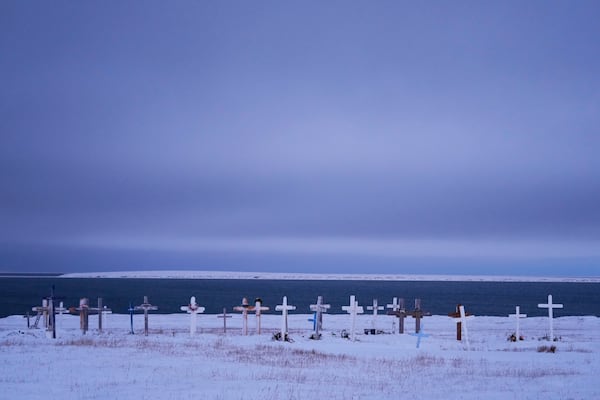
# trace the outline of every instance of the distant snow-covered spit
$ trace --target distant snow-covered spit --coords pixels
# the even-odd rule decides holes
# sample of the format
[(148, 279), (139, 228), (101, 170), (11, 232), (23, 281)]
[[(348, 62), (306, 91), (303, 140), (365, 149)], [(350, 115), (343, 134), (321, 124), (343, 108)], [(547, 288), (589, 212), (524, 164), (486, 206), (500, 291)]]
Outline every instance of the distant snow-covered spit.
[(66, 278), (132, 278), (155, 279), (241, 279), (274, 280), (349, 280), (372, 281), (432, 281), (465, 282), (562, 282), (585, 283), (600, 283), (600, 277), (555, 277), (521, 276), (479, 275), (431, 275), (423, 274), (419, 275), (407, 274), (317, 274), (312, 273), (256, 272), (221, 271), (203, 271), (183, 270), (175, 271), (168, 270), (164, 271), (126, 271), (104, 272), (69, 273), (60, 276)]

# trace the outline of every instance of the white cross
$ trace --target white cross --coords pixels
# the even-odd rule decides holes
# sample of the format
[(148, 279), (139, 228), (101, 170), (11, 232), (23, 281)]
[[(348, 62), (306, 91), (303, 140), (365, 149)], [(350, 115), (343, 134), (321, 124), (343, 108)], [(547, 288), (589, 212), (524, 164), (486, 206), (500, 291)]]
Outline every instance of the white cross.
[(520, 311), (520, 306), (516, 306), (516, 310), (515, 314), (509, 314), (509, 317), (512, 317), (516, 318), (516, 341), (520, 341), (520, 322), (519, 322), (521, 318), (525, 318), (528, 316), (525, 314), (521, 314)]
[(543, 304), (538, 304), (538, 308), (548, 308), (549, 322), (550, 336), (550, 340), (554, 342), (553, 323), (553, 309), (555, 308), (559, 309), (563, 308), (563, 304), (553, 304), (552, 299), (552, 295), (548, 295), (548, 302), (547, 304), (541, 303)]
[(322, 330), (322, 313), (326, 313), (329, 308), (331, 307), (330, 304), (323, 304), (323, 296), (318, 296), (316, 304), (312, 304), (309, 306), (311, 311), (313, 311), (316, 313), (315, 318), (315, 333), (317, 338), (318, 338), (320, 330)]
[(261, 335), (261, 311), (268, 311), (270, 307), (262, 306), (260, 301), (256, 300), (254, 308), (256, 319), (256, 324), (257, 334)]
[(467, 350), (469, 349), (470, 345), (468, 333), (467, 324), (466, 325), (467, 317), (465, 311), (464, 305), (460, 305), (459, 308), (461, 323), (464, 334), (465, 341), (467, 345)]
[(355, 342), (355, 330), (356, 318), (357, 314), (363, 314), (363, 307), (358, 305), (358, 301), (355, 300), (355, 295), (350, 295), (350, 304), (347, 306), (342, 306), (342, 310), (348, 312), (351, 316), (351, 340)]
[(197, 314), (205, 312), (205, 307), (202, 307), (197, 304), (195, 296), (191, 296), (189, 305), (180, 307), (180, 311), (185, 311), (190, 314), (190, 336), (192, 336), (196, 333), (197, 321)]
[(372, 327), (374, 329), (376, 329), (376, 321), (378, 313), (378, 311), (380, 311), (384, 310), (384, 306), (378, 306), (378, 301), (377, 299), (373, 299), (373, 305), (371, 306), (367, 306), (367, 310), (373, 310)]
[(247, 318), (249, 306), (248, 301), (248, 299), (244, 297), (242, 300), (242, 304), (239, 306), (235, 306), (233, 309), (236, 311), (242, 312), (242, 325), (243, 335), (248, 335), (248, 318)]
[(399, 309), (401, 308), (399, 302), (398, 304), (398, 299), (397, 297), (393, 297), (393, 301), (392, 304), (387, 304), (386, 307), (387, 308), (391, 309), (394, 312), (401, 310)]
[(287, 300), (287, 296), (283, 296), (283, 300), (281, 305), (277, 305), (276, 307), (276, 311), (281, 311), (282, 313), (281, 339), (282, 340), (286, 340), (287, 332), (288, 334), (288, 318), (287, 320), (289, 310), (295, 310), (297, 306), (294, 306), (288, 305)]

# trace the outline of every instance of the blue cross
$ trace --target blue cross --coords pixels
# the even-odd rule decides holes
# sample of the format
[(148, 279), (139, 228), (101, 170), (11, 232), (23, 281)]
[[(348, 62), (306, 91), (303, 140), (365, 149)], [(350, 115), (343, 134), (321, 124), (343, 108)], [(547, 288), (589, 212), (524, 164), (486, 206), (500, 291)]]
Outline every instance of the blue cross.
[(411, 333), (408, 335), (415, 336), (418, 338), (417, 341), (416, 348), (420, 348), (421, 339), (424, 338), (430, 337), (430, 335), (423, 332), (423, 325), (421, 325), (421, 328), (419, 332), (417, 333)]
[(313, 322), (313, 330), (317, 331), (316, 330), (317, 318), (317, 312), (314, 312), (313, 318), (308, 319), (309, 322)]

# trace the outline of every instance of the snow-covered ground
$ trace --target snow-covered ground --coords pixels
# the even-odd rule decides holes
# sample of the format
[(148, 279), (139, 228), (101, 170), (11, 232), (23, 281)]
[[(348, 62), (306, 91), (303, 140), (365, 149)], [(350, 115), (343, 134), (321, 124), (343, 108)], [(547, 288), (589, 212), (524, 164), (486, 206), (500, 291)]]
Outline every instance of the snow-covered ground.
[[(468, 320), (469, 345), (455, 340), (455, 320), (445, 316), (425, 317), (422, 330), (431, 336), (422, 339), (420, 348), (416, 348), (417, 338), (408, 334), (414, 332), (414, 319), (406, 318), (406, 335), (391, 334), (395, 317), (379, 315), (375, 324), (386, 334), (364, 335), (364, 328), (371, 328), (372, 315), (359, 315), (357, 325), (357, 340), (353, 342), (340, 336), (342, 329), (350, 329), (350, 315), (325, 315), (322, 341), (308, 339), (313, 325), (307, 321), (312, 315), (289, 315), (290, 342), (278, 342), (271, 339), (281, 324), (280, 313), (269, 312), (262, 317), (262, 335), (255, 334), (255, 316), (249, 315), (249, 336), (241, 335), (242, 317), (238, 314), (227, 320), (228, 330), (224, 335), (222, 320), (215, 315), (198, 315), (198, 333), (191, 338), (189, 331), (190, 316), (183, 313), (168, 315), (149, 315), (150, 334), (143, 336), (143, 315), (136, 315), (134, 321), (136, 335), (129, 335), (129, 315), (109, 315), (104, 322), (104, 332), (97, 332), (97, 316), (90, 316), (90, 331), (84, 336), (79, 329), (79, 316), (57, 315), (58, 339), (48, 339), (43, 329), (28, 329), (22, 315), (0, 319), (0, 351), (2, 363), (0, 374), (0, 398), (7, 399), (285, 399), (561, 399), (599, 399), (600, 395), (597, 377), (600, 373), (600, 319), (596, 317), (562, 317), (554, 320), (555, 335), (561, 338), (554, 343), (544, 340), (548, 330), (548, 318), (529, 318), (521, 320), (521, 333), (526, 340), (514, 343), (506, 340), (515, 329), (515, 320), (507, 317), (475, 317)], [(545, 351), (552, 346), (557, 347), (554, 353)]]
[(257, 279), (280, 280), (349, 280), (380, 281), (432, 281), (497, 282), (600, 282), (600, 277), (557, 277), (523, 276), (472, 275), (423, 275), (401, 274), (328, 274), (324, 273), (318, 274), (303, 273), (259, 272), (182, 270), (178, 271), (167, 270), (165, 271), (127, 271), (72, 273), (60, 275), (65, 278), (145, 278), (168, 279)]

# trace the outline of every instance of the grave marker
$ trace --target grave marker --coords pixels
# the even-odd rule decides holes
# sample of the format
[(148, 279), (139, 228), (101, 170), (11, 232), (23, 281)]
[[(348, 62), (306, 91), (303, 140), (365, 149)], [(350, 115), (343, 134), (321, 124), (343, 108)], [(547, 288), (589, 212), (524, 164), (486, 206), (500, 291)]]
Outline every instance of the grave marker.
[(134, 334), (133, 323), (133, 317), (135, 310), (135, 309), (133, 306), (131, 300), (129, 303), (129, 307), (127, 311), (129, 312), (130, 316), (130, 334)]
[(417, 338), (416, 349), (420, 348), (421, 339), (425, 338), (430, 337), (430, 335), (423, 332), (421, 328), (419, 331), (419, 332), (414, 333), (410, 333), (409, 335), (418, 337)]
[(554, 341), (553, 322), (553, 309), (561, 309), (563, 308), (563, 304), (554, 304), (552, 301), (552, 295), (548, 295), (548, 303), (544, 304), (545, 303), (539, 304), (538, 303), (538, 308), (548, 308), (549, 324), (550, 335), (549, 337), (551, 341)]
[(235, 306), (233, 309), (242, 313), (242, 322), (243, 328), (242, 326), (243, 335), (248, 335), (248, 321), (247, 314), (248, 316), (248, 311), (250, 307), (248, 303), (248, 299), (244, 297), (242, 300), (242, 304), (239, 306)]
[(287, 300), (287, 296), (283, 296), (283, 300), (281, 305), (277, 305), (275, 309), (277, 311), (281, 311), (282, 314), (281, 336), (280, 340), (284, 341), (288, 341), (288, 311), (296, 309), (296, 306), (288, 305)]
[[(462, 333), (463, 319), (461, 316), (460, 307), (464, 308), (461, 304), (457, 304), (456, 309), (456, 311), (448, 314), (448, 316), (457, 319), (456, 324), (456, 340), (458, 341), (462, 341)], [(473, 315), (471, 313), (467, 313), (466, 312), (465, 317)], [(466, 328), (465, 326), (465, 330), (466, 332)]]
[(205, 308), (200, 306), (196, 302), (195, 296), (191, 296), (189, 304), (186, 306), (181, 306), (180, 309), (181, 311), (185, 311), (190, 314), (190, 336), (192, 336), (196, 333), (197, 321), (197, 314), (205, 312)]
[(80, 319), (80, 330), (81, 328), (83, 335), (84, 333), (85, 335), (88, 330), (89, 326), (89, 302), (88, 298), (80, 298), (79, 307), (75, 310), (79, 311)]
[(144, 313), (144, 332), (145, 336), (148, 336), (148, 315), (149, 311), (153, 311), (158, 310), (158, 307), (156, 306), (151, 305), (148, 301), (148, 297), (144, 295), (144, 302), (140, 305), (135, 307), (134, 310), (137, 311), (142, 310)]
[(398, 333), (403, 334), (404, 332), (404, 320), (408, 314), (405, 309), (405, 302), (403, 298), (399, 299), (395, 297), (393, 299), (393, 303), (386, 306), (393, 310), (388, 312), (388, 315), (392, 315), (397, 317), (399, 321), (399, 328)]
[(372, 329), (376, 329), (376, 321), (378, 313), (378, 311), (380, 311), (384, 310), (384, 306), (378, 306), (378, 299), (373, 299), (373, 302), (371, 306), (367, 306), (367, 310), (371, 310), (373, 311), (372, 324)]
[(103, 325), (103, 318), (105, 313), (113, 312), (111, 311), (112, 310), (103, 305), (103, 299), (99, 297), (98, 299), (98, 303), (97, 308), (89, 308), (89, 311), (97, 311), (98, 313), (98, 331), (102, 333)]
[(520, 331), (520, 320), (521, 318), (525, 318), (528, 316), (525, 314), (521, 314), (520, 311), (520, 306), (516, 306), (516, 310), (515, 314), (509, 314), (509, 317), (514, 317), (516, 320), (516, 336), (515, 341), (517, 341), (521, 340)]
[(321, 335), (320, 332), (322, 329), (323, 317), (323, 313), (326, 313), (331, 306), (328, 304), (323, 304), (323, 297), (318, 295), (316, 304), (312, 304), (309, 306), (311, 310), (315, 312), (314, 319), (313, 329), (315, 334), (310, 337), (314, 339), (319, 339)]
[(223, 333), (226, 333), (227, 326), (226, 323), (226, 319), (228, 318), (232, 318), (232, 316), (228, 315), (227, 315), (225, 306), (223, 309), (223, 313), (222, 314), (217, 316), (218, 318), (222, 318), (223, 320)]
[(41, 306), (38, 306), (32, 307), (32, 311), (33, 311), (37, 312), (36, 319), (33, 326), (34, 328), (38, 328), (38, 324), (40, 319), (43, 318), (44, 322), (44, 328), (48, 328), (48, 322), (49, 310), (48, 301), (45, 297), (42, 301), (42, 302)]
[(256, 323), (256, 330), (258, 335), (262, 334), (261, 333), (261, 312), (264, 311), (268, 311), (270, 307), (262, 306), (262, 302), (259, 298), (255, 300), (255, 305), (252, 309), (255, 311)]
[(417, 298), (416, 300), (415, 298), (415, 309), (410, 313), (408, 314), (411, 315), (414, 319), (415, 317), (415, 333), (419, 333), (420, 329), (420, 321), (424, 316), (428, 316), (432, 315), (428, 312), (424, 312), (421, 308), (421, 299)]
[(355, 330), (356, 318), (357, 314), (363, 314), (363, 307), (358, 305), (358, 301), (355, 300), (355, 295), (350, 295), (350, 304), (347, 306), (342, 306), (342, 310), (348, 312), (351, 316), (351, 340), (355, 342)]

